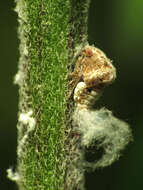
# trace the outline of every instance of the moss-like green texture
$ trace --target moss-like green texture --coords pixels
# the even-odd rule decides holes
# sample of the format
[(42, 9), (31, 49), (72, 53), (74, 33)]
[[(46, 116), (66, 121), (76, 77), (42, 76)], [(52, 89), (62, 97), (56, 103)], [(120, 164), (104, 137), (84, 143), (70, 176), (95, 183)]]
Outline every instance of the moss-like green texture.
[(16, 0), (16, 8), (19, 18), (20, 57), (19, 64), (19, 71), (18, 73), (20, 78), (18, 82), (20, 95), (19, 102), (19, 113), (26, 113), (32, 109), (33, 113), (32, 117), (36, 120), (36, 127), (32, 130), (28, 130), (28, 125), (18, 122), (18, 152), (20, 152), (18, 156), (18, 162), (17, 171), (20, 178), (17, 180), (20, 190), (62, 190), (64, 189), (66, 165), (66, 156), (64, 148), (66, 139), (65, 132), (66, 128), (65, 121), (66, 120), (65, 111), (67, 107), (66, 99), (67, 87), (67, 76), (68, 70), (67, 65), (70, 65), (69, 61), (73, 54), (76, 45), (86, 41), (87, 39), (87, 13), (89, 2), (89, 0), (82, 0), (78, 1), (72, 0), (33, 0)]
[[(36, 126), (29, 136), (28, 141), (23, 147), (24, 155), (18, 161), (20, 173), (23, 176), (22, 185), (26, 190), (38, 190), (42, 189), (49, 190), (58, 190), (63, 189), (64, 183), (64, 168), (63, 164), (65, 157), (63, 148), (64, 146), (64, 133), (65, 127), (64, 123), (65, 113), (65, 102), (67, 63), (67, 41), (69, 9), (69, 1), (67, 0), (62, 2), (59, 0), (50, 1), (44, 0), (27, 0), (25, 9), (27, 18), (25, 25), (26, 28), (25, 35), (28, 53), (27, 65), (27, 78), (25, 87), (26, 95), (28, 98), (27, 106), (34, 111), (34, 117), (36, 120)], [(23, 110), (22, 106), (20, 109)]]

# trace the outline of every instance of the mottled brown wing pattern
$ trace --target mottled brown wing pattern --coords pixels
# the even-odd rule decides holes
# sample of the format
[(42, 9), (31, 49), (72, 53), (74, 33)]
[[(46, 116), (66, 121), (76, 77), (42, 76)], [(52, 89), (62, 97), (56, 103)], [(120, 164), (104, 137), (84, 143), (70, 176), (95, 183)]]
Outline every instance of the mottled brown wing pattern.
[[(83, 48), (81, 52), (81, 55), (79, 56), (75, 65), (74, 71), (70, 74), (71, 79), (70, 84), (72, 87), (70, 92), (70, 96), (71, 96), (75, 88), (74, 98), (75, 102), (78, 106), (80, 104), (84, 105), (85, 104), (86, 106), (92, 102), (93, 102), (94, 96), (101, 94), (102, 89), (107, 85), (109, 84), (115, 79), (116, 75), (116, 71), (110, 60), (106, 56), (100, 49), (88, 45)], [(97, 92), (95, 94), (94, 90), (95, 91)]]

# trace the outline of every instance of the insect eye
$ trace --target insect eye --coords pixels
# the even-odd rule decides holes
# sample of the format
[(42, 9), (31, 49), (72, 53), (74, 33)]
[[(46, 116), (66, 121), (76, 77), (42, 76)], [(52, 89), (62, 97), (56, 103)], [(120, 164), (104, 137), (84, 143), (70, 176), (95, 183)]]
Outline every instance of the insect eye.
[(87, 49), (85, 53), (86, 53), (86, 56), (92, 56), (93, 55), (93, 51), (91, 49)]

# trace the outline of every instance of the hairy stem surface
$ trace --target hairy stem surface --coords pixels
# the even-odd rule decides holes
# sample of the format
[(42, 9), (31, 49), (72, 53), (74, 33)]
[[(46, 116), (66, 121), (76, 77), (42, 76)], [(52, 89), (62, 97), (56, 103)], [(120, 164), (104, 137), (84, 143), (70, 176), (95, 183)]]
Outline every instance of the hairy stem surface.
[(17, 168), (15, 173), (12, 173), (9, 169), (9, 177), (17, 182), (20, 190), (63, 190), (68, 183), (65, 181), (71, 181), (66, 177), (67, 161), (69, 158), (66, 154), (65, 141), (67, 138), (65, 131), (70, 128), (70, 115), (72, 108), (72, 106), (65, 117), (65, 113), (67, 108), (66, 98), (67, 90), (67, 75), (70, 71), (70, 67), (76, 47), (83, 44), (87, 41), (87, 24), (89, 0), (81, 0), (77, 1), (73, 0), (64, 0), (66, 1), (56, 0), (52, 1), (48, 0), (16, 0), (16, 11), (18, 14), (19, 26), (18, 31), (20, 42), (20, 48), (19, 68), (14, 81), (19, 85), (19, 100), (18, 129)]

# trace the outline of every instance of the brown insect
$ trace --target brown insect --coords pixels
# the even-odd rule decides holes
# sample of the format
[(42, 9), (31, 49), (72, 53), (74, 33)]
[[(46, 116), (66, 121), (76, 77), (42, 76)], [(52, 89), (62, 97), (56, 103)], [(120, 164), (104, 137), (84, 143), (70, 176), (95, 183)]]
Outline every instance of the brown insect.
[[(89, 91), (102, 89), (104, 87), (108, 84), (109, 84), (115, 79), (116, 75), (116, 71), (111, 62), (101, 50), (92, 46), (87, 45), (82, 49), (81, 54), (78, 58), (77, 62), (76, 62), (74, 70), (69, 76), (69, 77), (71, 80), (69, 84), (70, 88), (70, 92), (68, 98), (70, 98), (73, 93), (74, 90), (79, 82), (84, 82), (85, 84), (85, 88), (83, 93)], [(81, 95), (83, 94), (81, 93), (80, 93)]]

